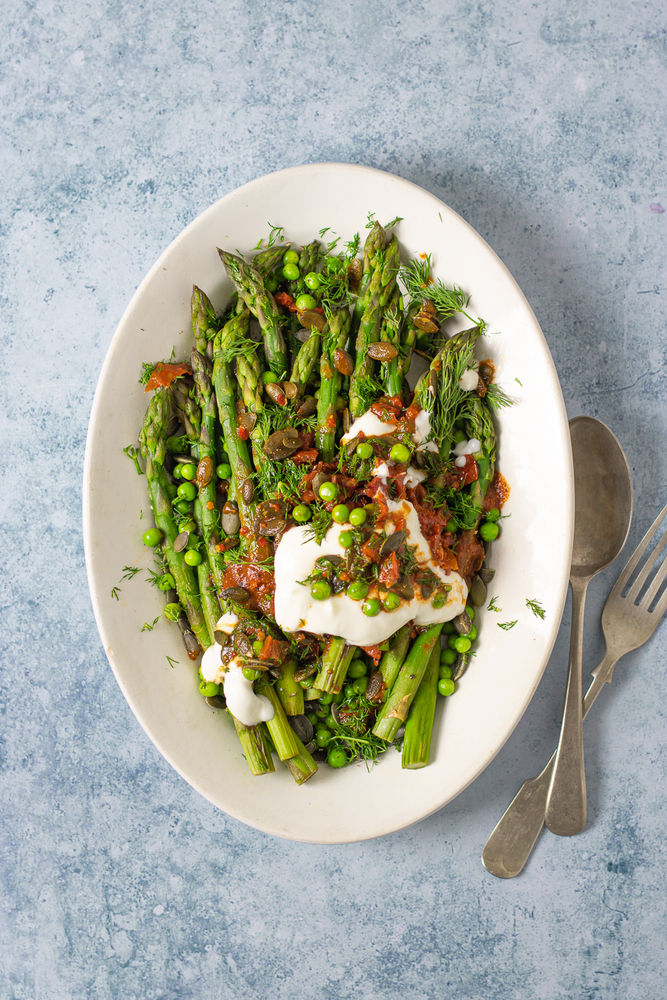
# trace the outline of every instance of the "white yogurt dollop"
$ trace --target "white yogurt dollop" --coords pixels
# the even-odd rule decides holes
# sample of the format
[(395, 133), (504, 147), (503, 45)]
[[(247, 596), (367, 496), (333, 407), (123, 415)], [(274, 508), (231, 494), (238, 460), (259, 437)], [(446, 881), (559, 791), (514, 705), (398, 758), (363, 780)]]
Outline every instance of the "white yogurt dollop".
[(362, 433), (367, 437), (378, 437), (394, 433), (396, 429), (394, 425), (384, 422), (374, 413), (370, 409), (367, 412), (356, 418), (345, 435), (341, 438), (341, 443), (345, 444), (357, 437)]
[[(222, 663), (222, 646), (216, 642), (204, 652), (200, 668), (203, 680), (223, 685), (227, 706), (232, 715), (246, 726), (254, 726), (263, 721), (269, 721), (273, 716), (275, 710), (266, 696), (255, 694), (253, 687), (253, 683), (243, 676), (243, 663), (235, 656), (228, 664)], [(222, 616), (216, 624), (216, 630), (232, 634), (239, 618), (231, 613)]]
[(464, 372), (459, 379), (458, 384), (463, 391), (471, 391), (477, 388), (479, 380), (479, 376), (477, 367), (471, 367)]
[[(340, 546), (339, 537), (345, 526), (334, 523), (318, 546), (307, 526), (294, 526), (284, 534), (275, 553), (275, 615), (278, 625), (286, 632), (305, 631), (317, 634), (329, 634), (342, 637), (350, 644), (368, 646), (383, 642), (403, 625), (412, 620), (419, 626), (449, 621), (464, 610), (468, 591), (466, 583), (457, 572), (446, 572), (433, 562), (428, 542), (422, 534), (416, 510), (410, 502), (387, 500), (390, 513), (397, 513), (405, 518), (408, 545), (415, 547), (415, 556), (418, 562), (429, 569), (449, 588), (444, 606), (435, 609), (430, 601), (417, 598), (402, 602), (399, 608), (391, 612), (382, 611), (372, 618), (362, 612), (362, 601), (354, 601), (344, 593), (333, 595), (322, 601), (312, 599), (309, 585), (300, 583), (312, 574), (316, 560), (323, 555), (344, 555), (345, 550)], [(375, 596), (372, 589), (368, 596)]]

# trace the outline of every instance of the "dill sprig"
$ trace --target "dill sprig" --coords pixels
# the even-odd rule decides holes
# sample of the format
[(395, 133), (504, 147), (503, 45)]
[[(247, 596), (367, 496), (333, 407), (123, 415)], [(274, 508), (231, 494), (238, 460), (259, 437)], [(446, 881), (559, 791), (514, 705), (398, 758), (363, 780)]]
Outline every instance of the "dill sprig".
[(472, 323), (479, 323), (466, 311), (471, 296), (458, 286), (447, 287), (441, 280), (433, 278), (431, 274), (431, 255), (427, 254), (422, 257), (413, 259), (399, 271), (399, 278), (411, 300), (420, 303), (427, 299), (431, 301), (435, 307), (441, 321), (445, 320), (460, 313), (467, 317)]
[(332, 513), (323, 506), (319, 506), (313, 510), (311, 520), (306, 526), (308, 536), (312, 536), (319, 546), (327, 532), (333, 523)]
[(138, 380), (139, 384), (146, 385), (156, 365), (152, 362), (143, 362), (140, 374)]
[(140, 568), (131, 566), (124, 566), (121, 578), (121, 582), (127, 580), (131, 579), (140, 572)]
[(153, 623), (145, 622), (141, 627), (141, 632), (152, 631), (160, 619), (159, 615), (151, 622)]
[(139, 475), (143, 475), (143, 471), (139, 462), (139, 453), (134, 445), (130, 444), (123, 449), (123, 453), (132, 460)]
[(166, 659), (170, 667), (173, 669), (175, 665), (177, 665), (180, 661), (176, 660), (173, 658), (167, 655)]
[(539, 601), (532, 599), (526, 599), (525, 604), (532, 612), (535, 616), (543, 620), (546, 615), (546, 611), (543, 607)]
[(488, 612), (500, 612), (502, 609), (497, 605), (496, 600), (497, 602), (497, 596), (493, 596), (489, 602), (487, 609)]
[(495, 383), (490, 383), (487, 388), (485, 399), (490, 407), (496, 411), (502, 408), (514, 405), (514, 401)]
[(509, 630), (513, 628), (517, 623), (518, 619), (508, 621), (503, 623), (499, 622), (497, 623), (498, 627), (505, 630)]
[(118, 601), (119, 599), (119, 595), (121, 588), (117, 585), (112, 588), (111, 593), (111, 597), (114, 599)]

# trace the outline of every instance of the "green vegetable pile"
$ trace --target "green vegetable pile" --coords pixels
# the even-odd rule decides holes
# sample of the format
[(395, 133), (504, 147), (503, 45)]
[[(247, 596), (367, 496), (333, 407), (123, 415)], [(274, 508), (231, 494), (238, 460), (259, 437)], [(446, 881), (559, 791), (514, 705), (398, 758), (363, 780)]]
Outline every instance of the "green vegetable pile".
[[(402, 766), (415, 769), (428, 763), (437, 694), (451, 696), (475, 649), (475, 609), (486, 601), (485, 545), (498, 536), (504, 492), (495, 471), (496, 440), (492, 411), (509, 402), (494, 382), (492, 362), (476, 361), (474, 352), (485, 323), (468, 315), (469, 297), (458, 287), (450, 288), (432, 277), (430, 257), (424, 254), (401, 265), (396, 220), (384, 227), (370, 216), (365, 242), (318, 239), (297, 249), (286, 242), (279, 228), (247, 255), (218, 251), (235, 292), (221, 314), (197, 286), (192, 293), (192, 353), (186, 361), (145, 364), (141, 381), (153, 392), (139, 436), (139, 458), (132, 447), (125, 450), (146, 476), (154, 523), (142, 536), (157, 558), (154, 580), (165, 595), (165, 617), (179, 627), (189, 656), (194, 660), (217, 641), (223, 665), (235, 657), (257, 693), (270, 699), (273, 719), (249, 727), (232, 716), (248, 766), (255, 775), (274, 770), (274, 752), (300, 784), (316, 772), (318, 758), (339, 769), (356, 759), (373, 760), (391, 744), (402, 745)], [(339, 636), (280, 631), (273, 614), (273, 562), (276, 545), (288, 529), (303, 524), (318, 543), (333, 525), (341, 525), (341, 556), (322, 556), (304, 583), (314, 601), (325, 601), (344, 591), (370, 618), (391, 613), (415, 595), (439, 608), (447, 601), (442, 579), (418, 564), (403, 531), (386, 529), (388, 498), (412, 501), (435, 560), (446, 569), (457, 569), (470, 585), (467, 608), (453, 621), (417, 629), (411, 621), (378, 646), (358, 649)], [(341, 441), (353, 420), (371, 409), (396, 432)], [(224, 685), (205, 680), (200, 674), (200, 691), (211, 707), (225, 710)], [(424, 410), (428, 416), (425, 448), (415, 436), (415, 419)], [(221, 616), (233, 613), (239, 620), (230, 634), (219, 626)], [(450, 336), (447, 327), (462, 316), (471, 326)], [(460, 442), (475, 444), (460, 460), (453, 451)], [(422, 374), (408, 383), (408, 373), (421, 365)], [(406, 487), (406, 474), (416, 469), (420, 475)], [(461, 380), (473, 370), (472, 390)], [(390, 475), (377, 478), (380, 464)]]

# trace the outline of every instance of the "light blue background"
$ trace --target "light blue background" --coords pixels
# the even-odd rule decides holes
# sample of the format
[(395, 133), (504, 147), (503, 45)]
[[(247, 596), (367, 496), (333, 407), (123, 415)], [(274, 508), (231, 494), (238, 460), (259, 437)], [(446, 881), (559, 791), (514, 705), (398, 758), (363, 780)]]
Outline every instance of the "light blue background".
[[(521, 724), (486, 772), (452, 804), (426, 822), (376, 842), (329, 848), (280, 842), (228, 819), (192, 791), (157, 754), (130, 712), (107, 665), (88, 599), (80, 522), (80, 483), (86, 428), (97, 376), (117, 322), (142, 275), (181, 228), (221, 195), (267, 171), (305, 162), (336, 160), (379, 166), (421, 184), (466, 217), (508, 264), (538, 315), (557, 364), (569, 414), (594, 414), (611, 425), (630, 457), (636, 500), (632, 547), (665, 501), (664, 321), (665, 27), (662, 3), (470, 2), (279, 2), (11, 0), (3, 8), (0, 85), (2, 116), (1, 271), (4, 578), (2, 584), (0, 903), (0, 997), (15, 1000), (196, 1000), (510, 998), (649, 1000), (664, 995), (664, 707), (664, 633), (624, 661), (586, 727), (590, 823), (576, 839), (543, 836), (523, 876), (511, 882), (495, 881), (480, 865), (480, 849), (520, 782), (540, 769), (556, 741), (564, 688), (569, 604), (549, 668)], [(601, 657), (600, 609), (619, 567), (617, 563), (591, 586), (585, 650), (588, 669)]]

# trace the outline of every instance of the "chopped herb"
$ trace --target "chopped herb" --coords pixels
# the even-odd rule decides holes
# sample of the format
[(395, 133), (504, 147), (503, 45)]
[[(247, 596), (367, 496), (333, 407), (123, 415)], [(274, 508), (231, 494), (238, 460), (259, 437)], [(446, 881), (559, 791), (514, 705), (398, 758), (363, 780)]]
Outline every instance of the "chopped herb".
[(495, 410), (513, 405), (513, 401), (496, 383), (492, 383), (487, 386), (486, 400), (491, 408)]
[(118, 586), (116, 586), (112, 588), (111, 593), (112, 598), (118, 601), (119, 599), (119, 593), (121, 588)]
[(173, 669), (174, 666), (180, 662), (176, 660), (170, 657), (171, 656), (166, 656), (166, 659), (170, 667)]
[(132, 460), (135, 466), (136, 470), (139, 475), (143, 475), (143, 471), (140, 465), (138, 452), (134, 445), (130, 444), (123, 449), (123, 453)]
[(546, 612), (545, 610), (537, 600), (531, 599), (526, 599), (526, 605), (533, 613), (536, 616), (543, 620), (545, 618)]
[(385, 224), (384, 228), (389, 229), (396, 225), (402, 221), (403, 221), (403, 217), (396, 216), (391, 220)]
[(142, 362), (142, 369), (138, 381), (141, 385), (146, 385), (155, 367), (155, 365), (151, 362)]
[(502, 609), (496, 604), (497, 598), (495, 595), (491, 599), (487, 607), (487, 611), (492, 612), (500, 612)]
[(123, 569), (123, 573), (121, 577), (121, 582), (123, 581), (132, 579), (141, 570), (137, 567), (125, 566)]
[(497, 623), (499, 627), (505, 630), (509, 630), (513, 628), (517, 623), (519, 619), (514, 619), (516, 620), (509, 621), (502, 623)]
[(141, 632), (148, 631), (152, 631), (155, 626), (160, 620), (160, 616), (157, 616), (152, 623), (146, 622), (141, 626)]
[(515, 381), (522, 387), (523, 387), (523, 383), (521, 381), (518, 377), (515, 377)]

